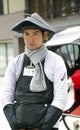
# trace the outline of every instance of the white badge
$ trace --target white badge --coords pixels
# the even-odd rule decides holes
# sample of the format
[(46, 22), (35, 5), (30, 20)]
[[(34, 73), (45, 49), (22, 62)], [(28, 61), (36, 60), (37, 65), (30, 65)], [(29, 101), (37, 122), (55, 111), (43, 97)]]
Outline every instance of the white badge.
[(35, 71), (35, 68), (33, 67), (24, 67), (23, 76), (33, 76)]

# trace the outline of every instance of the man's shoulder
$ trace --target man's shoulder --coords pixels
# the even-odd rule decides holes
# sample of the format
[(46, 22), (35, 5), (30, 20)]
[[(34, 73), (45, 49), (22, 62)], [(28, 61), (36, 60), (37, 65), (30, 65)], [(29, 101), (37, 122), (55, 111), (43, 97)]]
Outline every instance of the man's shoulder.
[(19, 59), (23, 59), (24, 55), (24, 53), (22, 53), (20, 54), (16, 56), (15, 56), (13, 60), (16, 61), (21, 60)]
[(62, 57), (58, 54), (50, 50), (49, 49), (47, 55), (48, 57), (57, 58), (61, 58), (62, 60)]
[(57, 64), (61, 65), (64, 64), (64, 61), (62, 57), (58, 54), (52, 51), (48, 50), (48, 52), (46, 58), (49, 64), (51, 63), (52, 64), (56, 64), (57, 66)]
[(14, 57), (14, 59), (17, 59), (24, 56), (24, 52), (22, 53), (21, 53)]
[(14, 66), (17, 65), (21, 64), (22, 60), (23, 62), (24, 57), (24, 53), (22, 53), (18, 55), (13, 58), (10, 62), (10, 64), (14, 64)]

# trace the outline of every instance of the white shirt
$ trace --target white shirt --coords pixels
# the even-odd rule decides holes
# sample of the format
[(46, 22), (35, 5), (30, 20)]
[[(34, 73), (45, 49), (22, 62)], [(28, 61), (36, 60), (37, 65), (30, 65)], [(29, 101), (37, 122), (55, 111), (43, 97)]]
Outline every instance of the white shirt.
[[(48, 50), (48, 53), (47, 53), (44, 65), (44, 69), (45, 73), (49, 80), (51, 80), (53, 83), (54, 97), (51, 105), (52, 105), (62, 110), (64, 110), (67, 100), (67, 73), (65, 65), (63, 59), (58, 55), (53, 52)], [(8, 66), (6, 71), (4, 81), (2, 95), (1, 99), (2, 101), (2, 105), (3, 107), (7, 105), (8, 104), (13, 104), (14, 102), (14, 96), (16, 84), (16, 82), (18, 79), (22, 69), (23, 61), (24, 57), (24, 53), (21, 54), (13, 59)]]

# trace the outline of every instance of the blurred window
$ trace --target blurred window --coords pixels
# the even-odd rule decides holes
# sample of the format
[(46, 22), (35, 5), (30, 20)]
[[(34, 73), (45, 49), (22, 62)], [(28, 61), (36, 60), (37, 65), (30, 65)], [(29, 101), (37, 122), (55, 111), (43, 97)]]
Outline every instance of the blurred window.
[(33, 13), (34, 11), (39, 13), (42, 17), (47, 18), (51, 18), (51, 19), (55, 17), (63, 17), (76, 14), (77, 12), (79, 15), (80, 11), (80, 0), (36, 0), (34, 1), (36, 2), (32, 2), (35, 0), (28, 0), (27, 2), (26, 0), (26, 13)]
[(76, 71), (74, 70), (80, 69), (80, 45), (75, 44), (77, 45), (73, 44), (66, 44), (68, 45), (63, 44), (65, 45), (60, 46), (62, 45), (58, 46), (48, 46), (48, 49), (60, 55), (63, 59), (67, 68), (68, 77), (69, 76), (70, 76)]
[(9, 62), (13, 57), (13, 47), (11, 43), (7, 43), (7, 44), (2, 43), (1, 45), (0, 43), (0, 76), (3, 76), (5, 72), (7, 66)]
[(57, 49), (56, 52), (61, 55), (68, 66), (70, 68), (74, 68), (75, 67), (77, 62), (76, 62), (79, 58), (79, 47), (76, 45), (68, 44), (70, 45), (65, 45)]
[(4, 14), (3, 13), (3, 0), (0, 0), (0, 15)]

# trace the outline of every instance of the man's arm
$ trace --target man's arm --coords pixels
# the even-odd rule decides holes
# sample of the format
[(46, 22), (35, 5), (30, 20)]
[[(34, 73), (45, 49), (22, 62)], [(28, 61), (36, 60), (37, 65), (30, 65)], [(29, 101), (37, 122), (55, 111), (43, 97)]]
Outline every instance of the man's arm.
[(56, 123), (60, 117), (62, 113), (62, 112), (63, 111), (58, 108), (54, 106), (50, 106), (48, 109), (46, 114), (44, 118), (44, 121), (40, 129), (41, 130), (50, 130)]
[(10, 104), (9, 104), (5, 106), (3, 110), (6, 117), (12, 129), (14, 128), (12, 121), (12, 120), (14, 113), (14, 105)]

